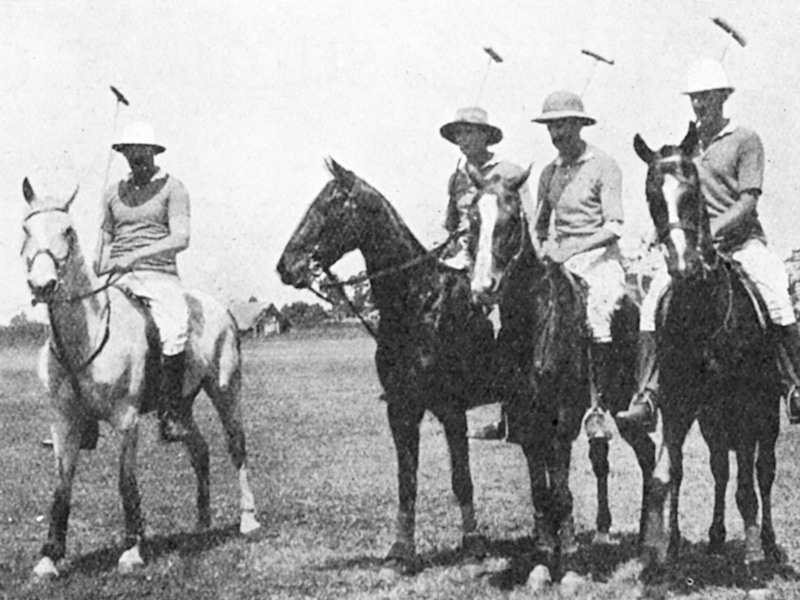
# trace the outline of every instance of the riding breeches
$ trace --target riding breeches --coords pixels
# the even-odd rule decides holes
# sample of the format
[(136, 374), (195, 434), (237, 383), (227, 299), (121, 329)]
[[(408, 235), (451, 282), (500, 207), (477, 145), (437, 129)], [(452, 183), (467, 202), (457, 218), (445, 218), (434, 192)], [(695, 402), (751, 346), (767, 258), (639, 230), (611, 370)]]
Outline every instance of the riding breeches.
[(188, 324), (189, 316), (183, 288), (177, 275), (155, 271), (138, 270), (126, 274), (118, 280), (117, 285), (145, 301), (148, 306), (160, 336), (163, 354), (167, 356), (177, 355), (184, 350), (188, 337)]
[[(741, 264), (743, 270), (759, 292), (767, 308), (770, 318), (776, 325), (785, 326), (795, 322), (795, 315), (789, 292), (789, 277), (784, 263), (759, 239), (750, 239), (730, 253), (731, 257)], [(655, 328), (655, 317), (659, 298), (669, 285), (671, 279), (664, 262), (654, 276), (640, 309), (640, 330), (654, 332)]]
[(576, 275), (580, 276), (586, 283), (588, 288), (587, 303), (587, 320), (595, 342), (611, 342), (611, 322), (613, 315), (625, 293), (625, 274), (619, 259), (618, 248), (614, 245), (604, 248), (596, 248), (571, 257), (564, 264), (565, 268)]

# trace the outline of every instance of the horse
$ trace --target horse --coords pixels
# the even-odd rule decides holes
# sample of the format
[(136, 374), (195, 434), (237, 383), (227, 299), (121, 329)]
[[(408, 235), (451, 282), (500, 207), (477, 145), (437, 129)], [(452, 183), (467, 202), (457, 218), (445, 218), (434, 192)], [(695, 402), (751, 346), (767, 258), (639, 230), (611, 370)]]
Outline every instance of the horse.
[[(560, 265), (543, 259), (533, 242), (518, 190), (529, 177), (530, 169), (513, 178), (493, 177), (487, 180), (474, 168), (469, 174), (479, 191), (469, 211), (478, 242), (470, 288), (477, 302), (499, 305), (500, 323), (497, 344), (500, 365), (512, 365), (511, 372), (497, 378), (508, 383), (500, 395), (504, 396), (509, 428), (508, 440), (520, 445), (528, 465), (535, 520), (534, 544), (555, 567), (564, 567), (577, 548), (569, 482), (571, 448), (580, 431), (582, 419), (590, 405), (591, 394), (597, 393), (591, 373), (590, 346), (583, 282)], [(612, 318), (612, 352), (613, 368), (604, 397), (605, 407), (612, 415), (626, 407), (634, 389), (635, 346), (638, 327), (638, 307), (626, 294)], [(604, 438), (591, 438), (590, 458), (597, 481), (598, 507), (594, 543), (607, 545), (612, 519), (608, 503), (609, 441)], [(655, 457), (655, 444), (643, 428), (618, 422), (620, 434), (634, 450), (643, 475), (642, 500), (646, 499)], [(644, 516), (641, 512), (640, 539)]]
[[(709, 531), (709, 552), (719, 554), (724, 553), (725, 532), (725, 491), (729, 476), (729, 450), (737, 453), (737, 484), (736, 499), (745, 527), (745, 565), (751, 565), (780, 555), (771, 518), (771, 490), (776, 472), (775, 447), (779, 431), (780, 378), (774, 333), (763, 317), (767, 310), (738, 266), (715, 247), (710, 233), (709, 216), (701, 191), (697, 166), (693, 160), (699, 140), (693, 122), (680, 145), (666, 145), (656, 152), (650, 149), (638, 133), (634, 138), (635, 153), (648, 165), (646, 181), (646, 201), (661, 244), (665, 247), (671, 284), (659, 303), (656, 322), (660, 373), (659, 400), (663, 424), (663, 446), (658, 456), (647, 511), (645, 542), (648, 552), (648, 564), (661, 565), (678, 557), (680, 538), (678, 508), (683, 469), (682, 447), (691, 424), (697, 419), (710, 452), (710, 465), (715, 484), (713, 518)], [(753, 482), (755, 468), (762, 510), (762, 526), (759, 536), (758, 499)], [(668, 495), (670, 500), (668, 535), (664, 531), (664, 505)]]
[[(136, 474), (138, 432), (141, 415), (157, 407), (160, 349), (150, 316), (110, 280), (102, 285), (87, 268), (69, 212), (78, 190), (66, 201), (49, 197), (39, 198), (26, 177), (22, 189), (27, 205), (23, 223), (24, 241), (21, 254), (27, 268), (27, 282), (34, 301), (47, 304), (51, 336), (40, 352), (39, 375), (47, 389), (57, 418), (52, 430), (58, 481), (50, 511), (49, 534), (34, 572), (39, 579), (58, 576), (57, 562), (64, 557), (73, 481), (81, 448), (95, 449), (98, 421), (105, 420), (122, 433), (119, 486), (125, 518), (124, 550), (118, 561), (118, 571), (127, 574), (144, 565), (140, 552), (145, 529)], [(197, 478), (197, 527), (202, 530), (210, 526), (209, 447), (191, 416), (193, 400), (202, 388), (209, 396), (222, 423), (240, 486), (240, 533), (249, 535), (261, 527), (255, 516), (255, 500), (249, 484), (245, 440), (240, 399), (241, 359), (237, 327), (230, 313), (209, 295), (187, 290), (185, 295), (190, 315), (186, 373), (183, 385), (185, 411), (191, 434), (184, 442)]]
[(375, 360), (396, 452), (398, 473), (398, 504), (395, 539), (384, 561), (385, 568), (403, 574), (413, 574), (418, 566), (415, 547), (415, 512), (421, 421), (426, 410), (431, 412), (444, 427), (451, 463), (451, 486), (461, 510), (462, 524), (461, 552), (468, 558), (483, 557), (484, 539), (477, 533), (469, 459), (466, 412), (475, 398), (482, 399), (486, 393), (493, 341), (491, 322), (471, 304), (467, 276), (438, 262), (438, 252), (427, 252), (407, 227), (393, 206), (374, 188), (330, 158), (326, 163), (332, 177), (313, 201), (288, 242), (276, 268), (284, 284), (310, 289), (322, 270), (327, 272), (342, 256), (356, 250), (362, 254), (379, 318)]

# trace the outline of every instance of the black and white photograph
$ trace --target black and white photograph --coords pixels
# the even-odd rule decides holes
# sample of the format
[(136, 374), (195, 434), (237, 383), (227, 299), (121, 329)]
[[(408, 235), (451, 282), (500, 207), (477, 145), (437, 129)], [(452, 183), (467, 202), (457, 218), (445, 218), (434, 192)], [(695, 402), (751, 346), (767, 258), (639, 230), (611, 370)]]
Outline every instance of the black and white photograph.
[(800, 5), (785, 0), (440, 0), (173, 0), (0, 0), (0, 193), (5, 215), (0, 221), (0, 600), (164, 599), (789, 600), (800, 597), (800, 177), (793, 155), (800, 144)]

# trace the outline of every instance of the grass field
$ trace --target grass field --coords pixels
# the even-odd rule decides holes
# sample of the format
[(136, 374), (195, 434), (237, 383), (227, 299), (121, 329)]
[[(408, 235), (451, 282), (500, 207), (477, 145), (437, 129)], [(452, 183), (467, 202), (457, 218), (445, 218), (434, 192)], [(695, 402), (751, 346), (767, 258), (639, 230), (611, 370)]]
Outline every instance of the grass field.
[[(55, 480), (51, 451), (39, 443), (48, 433), (49, 407), (34, 373), (35, 349), (0, 352), (0, 598), (220, 598), (526, 598), (532, 513), (523, 455), (517, 447), (500, 442), (471, 441), (471, 460), (479, 522), (489, 541), (490, 556), (481, 564), (463, 564), (457, 553), (460, 517), (450, 490), (446, 444), (439, 424), (426, 417), (422, 427), (422, 453), (419, 480), (417, 543), (425, 568), (413, 578), (387, 578), (379, 563), (391, 544), (396, 500), (396, 469), (394, 452), (372, 360), (374, 341), (355, 332), (321, 339), (289, 337), (244, 345), (244, 396), (251, 474), (264, 533), (249, 541), (237, 536), (238, 485), (224, 446), (221, 428), (205, 397), (199, 398), (194, 411), (211, 447), (213, 528), (210, 532), (194, 533), (194, 478), (182, 447), (158, 445), (154, 418), (144, 419), (140, 456), (140, 481), (149, 539), (146, 568), (129, 577), (116, 574), (123, 519), (116, 478), (119, 437), (103, 423), (98, 450), (82, 454), (74, 492), (66, 560), (60, 565), (61, 577), (49, 583), (34, 583), (31, 574), (47, 531), (47, 514)], [(725, 560), (705, 557), (704, 546), (711, 515), (711, 482), (704, 445), (694, 430), (687, 443), (681, 517), (685, 546), (681, 560), (663, 586), (644, 588), (638, 583), (633, 543), (638, 520), (640, 477), (631, 451), (617, 437), (612, 444), (610, 489), (616, 546), (591, 548), (595, 508), (594, 482), (583, 438), (574, 446), (572, 480), (583, 570), (592, 580), (576, 593), (581, 598), (675, 597), (729, 599), (746, 597), (740, 585), (742, 527), (730, 484), (728, 492), (728, 552)], [(779, 472), (773, 496), (778, 537), (789, 562), (766, 573), (774, 598), (800, 598), (800, 528), (797, 523), (800, 462), (797, 458), (800, 429), (785, 425), (779, 443)], [(484, 422), (497, 416), (496, 406), (473, 410), (469, 419)], [(538, 597), (559, 598), (556, 588)]]

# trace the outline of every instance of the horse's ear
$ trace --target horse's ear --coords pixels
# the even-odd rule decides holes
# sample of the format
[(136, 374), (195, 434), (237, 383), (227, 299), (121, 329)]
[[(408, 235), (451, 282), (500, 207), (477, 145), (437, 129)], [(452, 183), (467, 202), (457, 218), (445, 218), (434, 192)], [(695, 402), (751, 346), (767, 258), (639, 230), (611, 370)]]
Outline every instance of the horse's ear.
[(65, 210), (69, 210), (70, 206), (77, 196), (79, 189), (80, 185), (76, 185), (75, 191), (73, 193), (64, 206)]
[(25, 177), (22, 186), (23, 191), (23, 195), (26, 201), (30, 204), (34, 200), (36, 196), (30, 183), (27, 177)]
[(507, 186), (511, 191), (516, 192), (524, 185), (530, 176), (533, 164), (531, 163), (525, 171), (514, 177), (508, 180)]
[(633, 145), (636, 153), (645, 163), (649, 164), (653, 162), (656, 154), (650, 149), (641, 136), (637, 133), (634, 138)]
[(328, 168), (331, 173), (339, 182), (344, 184), (347, 188), (351, 187), (354, 181), (354, 177), (353, 173), (349, 171), (336, 162), (333, 158), (329, 157), (326, 162)]
[(689, 127), (686, 135), (679, 145), (681, 152), (686, 156), (693, 156), (699, 142), (699, 136), (697, 132), (696, 124), (693, 121), (689, 123)]
[(470, 179), (477, 189), (481, 190), (485, 187), (486, 183), (482, 173), (481, 173), (479, 169), (472, 164), (468, 162), (466, 164), (466, 171)]

